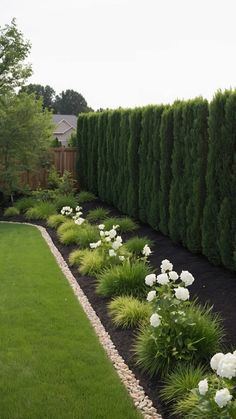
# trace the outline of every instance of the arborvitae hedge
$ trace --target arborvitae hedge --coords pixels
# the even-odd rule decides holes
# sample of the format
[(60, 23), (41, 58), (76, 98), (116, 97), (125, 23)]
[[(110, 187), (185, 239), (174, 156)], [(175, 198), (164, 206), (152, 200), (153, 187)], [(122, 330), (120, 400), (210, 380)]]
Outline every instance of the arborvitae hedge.
[(149, 106), (132, 110), (121, 109), (80, 115), (78, 122), (78, 171), (80, 184), (83, 189), (88, 189), (97, 194), (102, 200), (114, 205), (124, 213), (139, 219), (184, 245), (194, 252), (202, 252), (214, 263), (221, 263), (232, 269), (236, 269), (236, 92), (227, 91), (223, 93), (218, 92), (210, 104), (202, 98), (186, 101), (178, 101), (170, 106)]

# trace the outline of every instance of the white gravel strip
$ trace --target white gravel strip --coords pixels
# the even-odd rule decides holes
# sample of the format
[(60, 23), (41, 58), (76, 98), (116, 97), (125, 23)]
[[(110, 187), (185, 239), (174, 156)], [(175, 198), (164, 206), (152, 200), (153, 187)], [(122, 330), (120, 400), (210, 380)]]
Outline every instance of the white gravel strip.
[[(58, 250), (44, 227), (29, 223), (9, 222), (9, 223), (30, 225), (38, 228), (49, 247), (63, 273), (67, 279), (74, 292), (91, 323), (105, 351), (116, 369), (118, 374), (129, 393), (135, 405), (141, 412), (145, 419), (162, 419), (162, 415), (158, 414), (156, 409), (153, 405), (151, 400), (147, 396), (133, 373), (125, 363), (123, 359), (119, 354), (110, 336), (106, 331), (99, 318), (96, 314), (84, 293), (80, 287), (61, 254)], [(5, 223), (5, 221), (0, 221), (1, 223)]]

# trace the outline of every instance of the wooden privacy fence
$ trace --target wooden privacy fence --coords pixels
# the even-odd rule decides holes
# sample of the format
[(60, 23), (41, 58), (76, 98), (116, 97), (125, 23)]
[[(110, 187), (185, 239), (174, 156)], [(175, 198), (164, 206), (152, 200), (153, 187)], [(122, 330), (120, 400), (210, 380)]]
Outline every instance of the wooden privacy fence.
[[(73, 178), (75, 179), (77, 178), (76, 173), (76, 157), (77, 149), (74, 147), (62, 147), (58, 148), (54, 148), (50, 149), (51, 157), (51, 165), (54, 166), (60, 175), (63, 175), (64, 172), (67, 171), (71, 173)], [(26, 171), (21, 173), (21, 183), (24, 185), (28, 185), (31, 189), (35, 189), (39, 187), (47, 187), (48, 172), (48, 168), (41, 168), (40, 170), (33, 172)]]
[(52, 152), (53, 164), (61, 175), (63, 175), (64, 171), (67, 171), (71, 173), (74, 179), (76, 179), (76, 153), (77, 149), (74, 147), (59, 147), (61, 148), (56, 148), (52, 149)]

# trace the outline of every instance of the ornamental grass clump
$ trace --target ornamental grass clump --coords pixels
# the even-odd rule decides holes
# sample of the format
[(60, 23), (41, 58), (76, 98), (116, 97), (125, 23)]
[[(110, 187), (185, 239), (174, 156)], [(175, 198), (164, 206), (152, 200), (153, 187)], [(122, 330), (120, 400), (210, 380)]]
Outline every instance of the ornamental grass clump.
[(127, 217), (117, 218), (119, 217), (111, 217), (113, 218), (108, 218), (108, 219), (104, 221), (105, 229), (108, 230), (112, 229), (112, 226), (115, 225), (119, 225), (120, 232), (123, 233), (127, 232), (132, 231), (138, 228), (138, 225), (131, 219)]
[(133, 328), (138, 326), (141, 324), (147, 323), (151, 314), (151, 310), (150, 306), (145, 301), (141, 301), (138, 299), (131, 296), (122, 296), (114, 298), (109, 304), (108, 307), (109, 314), (114, 324), (119, 327), (128, 328)]
[(74, 266), (78, 267), (80, 264), (82, 260), (84, 255), (90, 250), (87, 249), (77, 249), (73, 251), (72, 251), (69, 256), (69, 262), (70, 266)]
[(27, 220), (46, 220), (48, 219), (50, 215), (52, 215), (56, 213), (56, 208), (54, 204), (49, 202), (41, 202), (34, 205), (34, 207), (28, 209), (25, 214)]
[(78, 237), (80, 228), (83, 228), (78, 226), (77, 226), (74, 224), (73, 228), (71, 228), (65, 231), (59, 235), (59, 239), (62, 244), (67, 245), (75, 244), (79, 244), (79, 239)]
[(5, 209), (4, 213), (4, 217), (8, 218), (16, 216), (20, 214), (20, 210), (19, 212), (18, 208), (14, 207), (9, 207)]
[(35, 197), (29, 196), (30, 197), (25, 197), (18, 199), (14, 205), (20, 212), (20, 213), (24, 213), (30, 208), (34, 207), (34, 206), (37, 202)]
[(73, 220), (67, 220), (57, 228), (57, 234), (59, 239), (61, 235), (65, 232), (69, 230), (74, 228), (75, 226), (75, 224)]
[(68, 206), (74, 208), (77, 206), (77, 200), (75, 196), (71, 194), (67, 195), (57, 195), (54, 201), (56, 207), (59, 212), (63, 207)]
[(48, 227), (55, 228), (57, 228), (66, 221), (66, 217), (65, 217), (61, 214), (53, 214), (47, 219), (47, 223)]
[(87, 220), (91, 222), (102, 221), (107, 217), (110, 211), (102, 207), (98, 207), (98, 208), (89, 211), (87, 216)]
[(81, 204), (85, 202), (89, 202), (97, 199), (97, 198), (93, 193), (86, 191), (82, 191), (78, 194), (77, 199), (80, 204)]
[(146, 262), (142, 260), (138, 260), (132, 263), (131, 264), (129, 260), (125, 260), (123, 264), (121, 265), (114, 266), (105, 270), (98, 275), (97, 293), (104, 296), (114, 296), (129, 295), (137, 297), (144, 296), (146, 291), (146, 287), (143, 281), (143, 278), (150, 273), (150, 267)]
[(81, 259), (81, 262), (79, 268), (79, 272), (83, 275), (96, 276), (105, 266), (105, 262), (102, 254), (96, 249), (93, 251), (86, 249), (86, 250)]
[(178, 364), (175, 369), (166, 376), (163, 387), (160, 392), (161, 399), (166, 403), (172, 405), (171, 409), (175, 414), (175, 406), (178, 401), (184, 399), (191, 389), (197, 387), (199, 382), (206, 374), (207, 368), (202, 365), (195, 366), (188, 364)]
[(197, 418), (216, 419), (225, 419), (236, 418), (236, 351), (224, 354), (222, 353), (217, 353), (211, 358), (210, 365), (214, 373), (203, 374), (200, 380), (192, 388), (187, 390), (185, 395), (174, 404), (174, 411), (184, 417), (191, 419)]
[(78, 227), (80, 227), (78, 231), (78, 244), (79, 244), (81, 248), (89, 248), (91, 242), (97, 242), (99, 239), (99, 232), (96, 226), (90, 224), (86, 222), (82, 225)]
[(136, 236), (136, 237), (131, 238), (125, 242), (125, 245), (124, 245), (128, 252), (129, 252), (137, 256), (139, 256), (143, 254), (143, 250), (145, 246), (145, 245), (152, 246), (153, 244), (153, 242), (151, 240), (144, 236), (145, 237), (140, 237)]
[(190, 295), (188, 288), (194, 281), (194, 277), (188, 271), (184, 271), (179, 275), (173, 270), (173, 266), (168, 260), (164, 260), (161, 265), (161, 274), (157, 275), (153, 274), (146, 276), (145, 280), (145, 284), (153, 288), (147, 295), (147, 301), (151, 303), (152, 311), (149, 327), (142, 328), (137, 338), (135, 348), (138, 366), (139, 365), (152, 376), (158, 373), (164, 375), (176, 365), (176, 362), (185, 362), (190, 361), (195, 364), (203, 361), (210, 357), (215, 350), (219, 347), (224, 335), (221, 321), (218, 315), (213, 314), (210, 307), (201, 307), (194, 303), (189, 302)]

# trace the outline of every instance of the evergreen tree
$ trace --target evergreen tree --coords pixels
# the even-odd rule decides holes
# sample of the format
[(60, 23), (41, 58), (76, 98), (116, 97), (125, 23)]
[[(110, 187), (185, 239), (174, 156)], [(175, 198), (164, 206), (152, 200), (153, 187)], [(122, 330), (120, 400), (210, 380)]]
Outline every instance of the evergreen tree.
[(169, 209), (170, 213), (169, 226), (170, 237), (175, 241), (181, 241), (182, 237), (182, 221), (181, 200), (183, 196), (183, 186), (182, 182), (184, 170), (184, 162), (183, 158), (184, 152), (184, 144), (182, 130), (183, 123), (182, 108), (182, 102), (178, 102), (173, 105), (174, 117), (174, 142), (172, 156), (172, 162), (171, 166), (172, 174), (172, 181), (170, 191), (170, 205)]
[(140, 140), (141, 132), (141, 128), (142, 110), (137, 108), (130, 112), (129, 122), (130, 128), (130, 133), (128, 147), (128, 183), (129, 181), (127, 196), (128, 194), (127, 212), (129, 215), (138, 218), (139, 190), (139, 153), (138, 155)]
[(213, 99), (209, 107), (209, 148), (207, 166), (206, 182), (207, 190), (206, 201), (204, 210), (202, 234), (202, 244), (203, 252), (213, 264), (218, 264), (221, 262), (220, 253), (218, 245), (218, 225), (217, 221), (220, 209), (222, 198), (221, 193), (221, 189), (219, 181), (222, 175), (222, 150), (225, 139), (225, 105), (230, 92), (226, 92), (224, 93), (218, 92)]
[(172, 179), (171, 163), (174, 138), (173, 127), (173, 107), (167, 107), (162, 114), (160, 132), (160, 221), (159, 226), (160, 230), (163, 234), (167, 235), (169, 231), (168, 226), (170, 216), (169, 211), (169, 200), (170, 190)]

